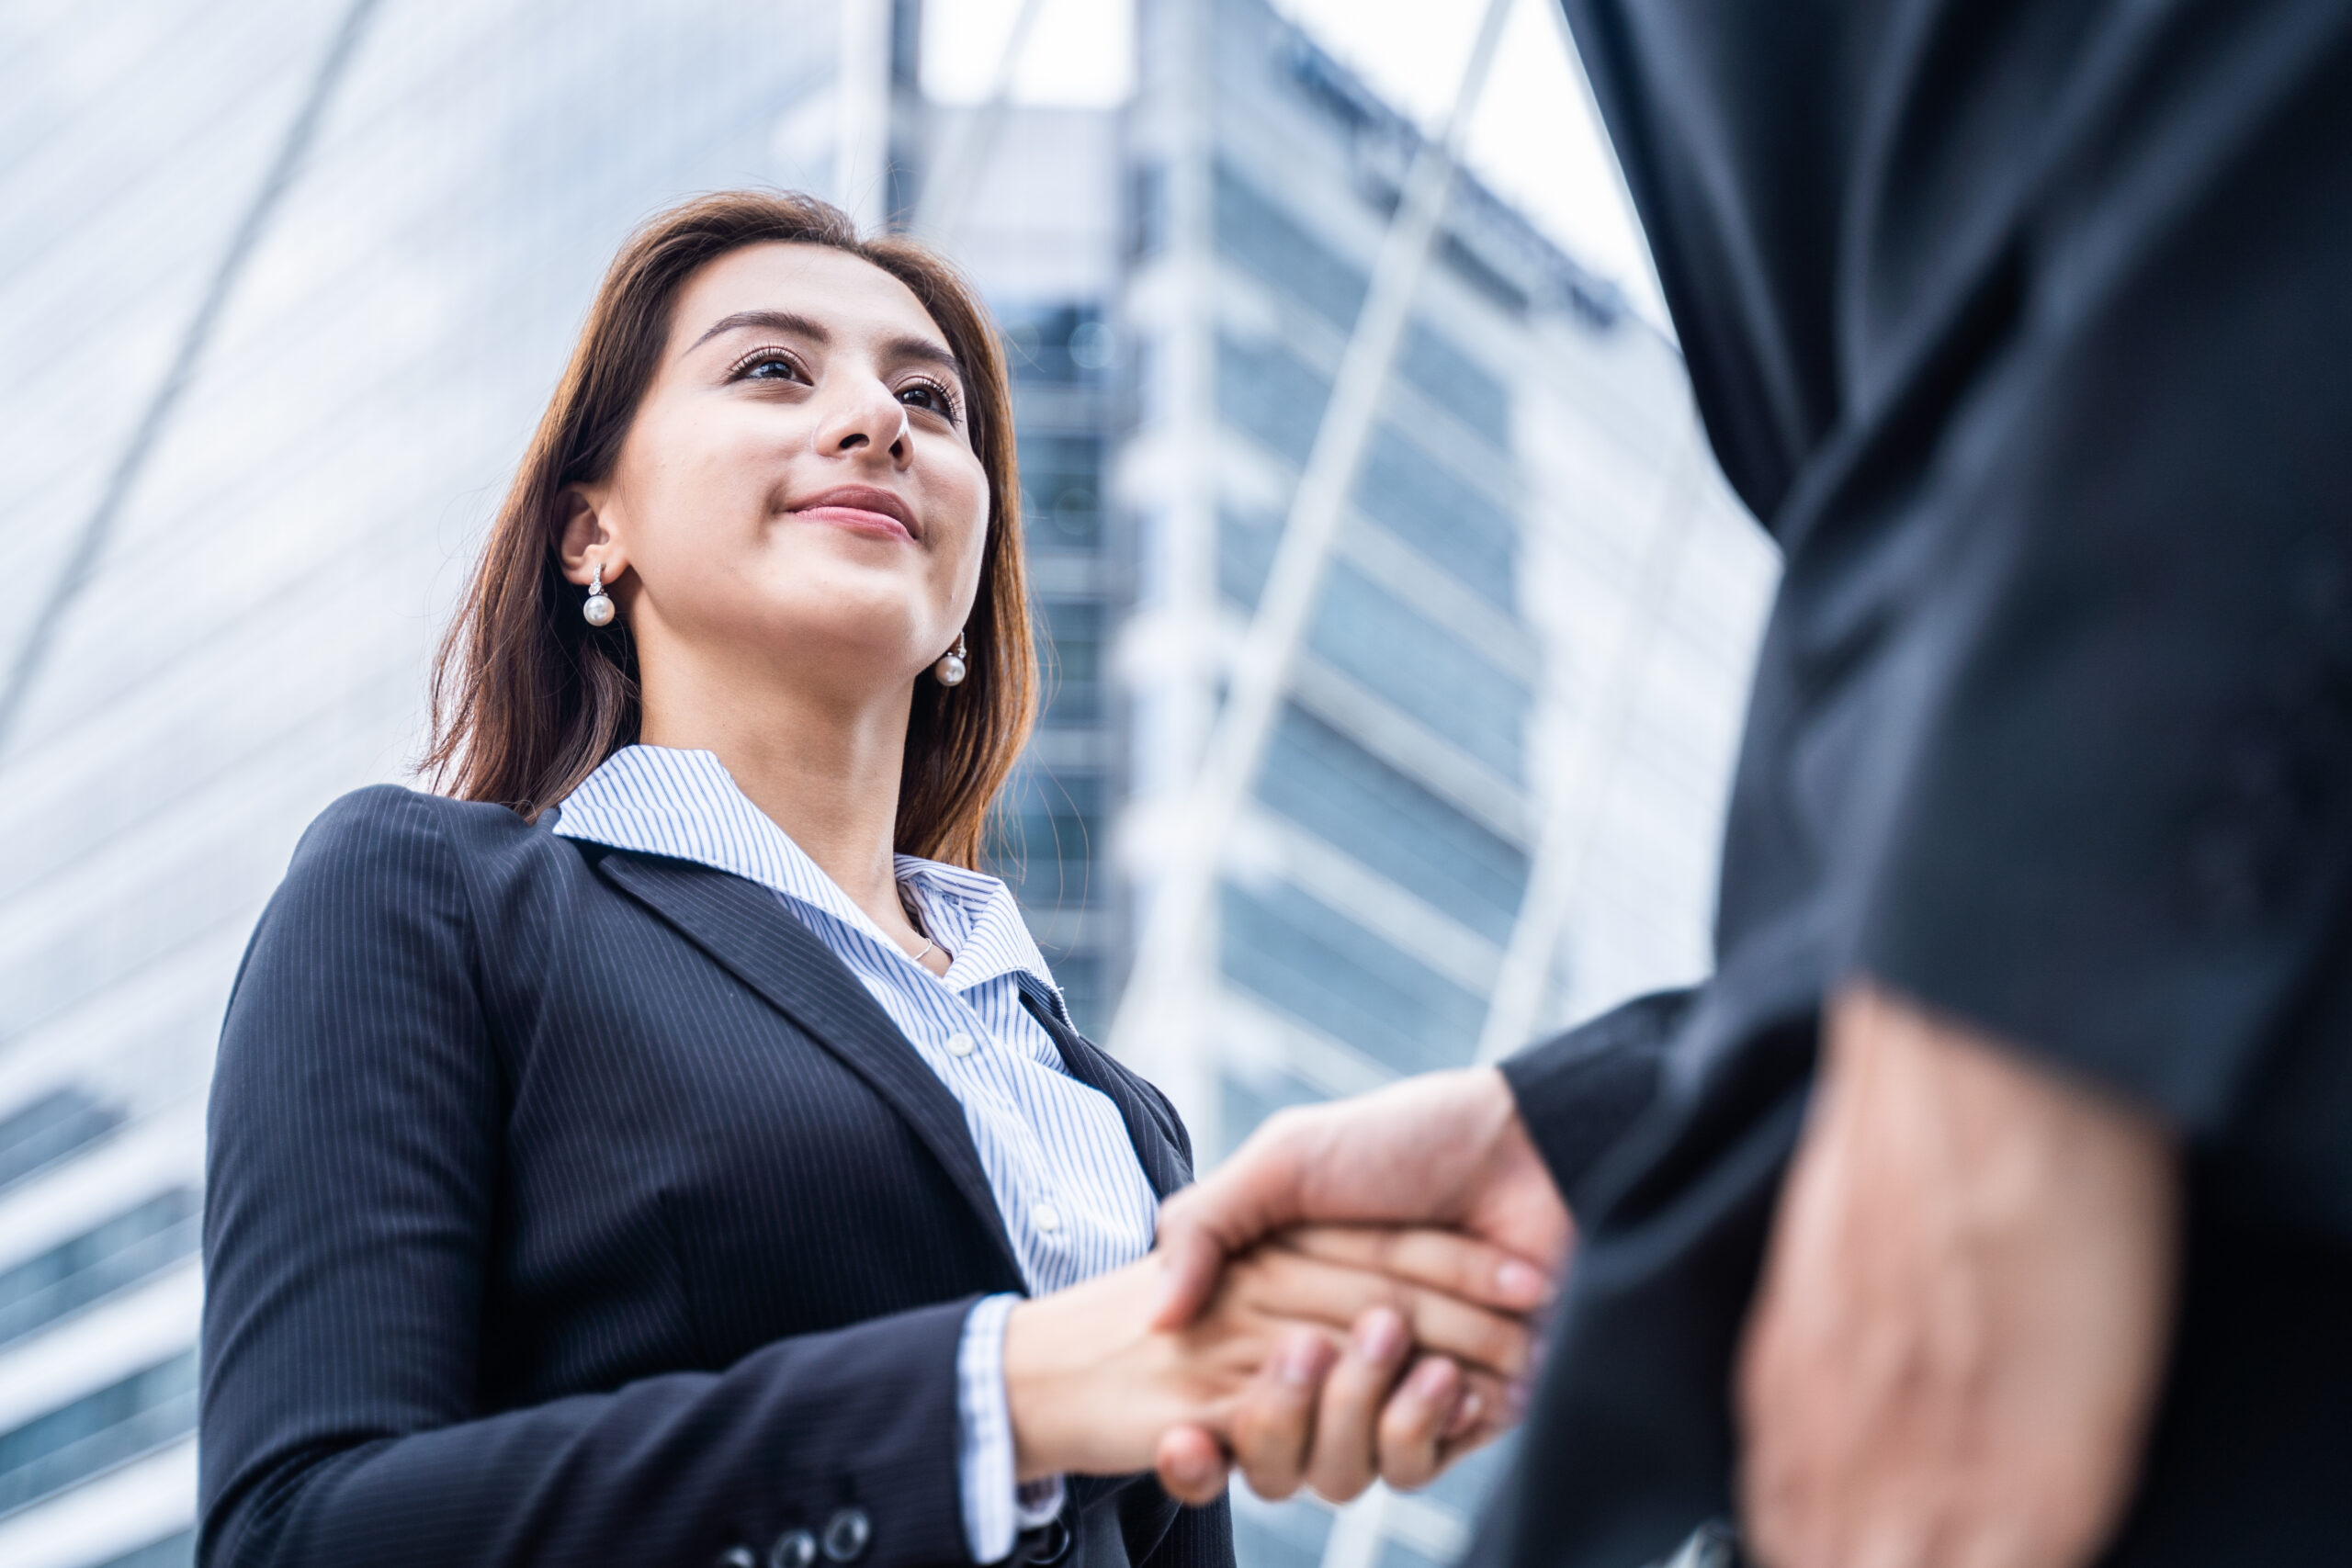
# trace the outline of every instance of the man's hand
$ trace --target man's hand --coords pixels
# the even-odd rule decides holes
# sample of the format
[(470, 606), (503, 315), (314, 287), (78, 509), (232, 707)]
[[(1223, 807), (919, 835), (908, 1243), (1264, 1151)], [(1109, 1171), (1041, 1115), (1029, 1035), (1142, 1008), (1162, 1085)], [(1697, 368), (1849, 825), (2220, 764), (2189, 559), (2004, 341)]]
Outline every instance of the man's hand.
[(1397, 1224), (1456, 1228), (1517, 1256), (1470, 1298), (1520, 1312), (1540, 1303), (1567, 1251), (1572, 1231), (1566, 1210), (1522, 1123), (1508, 1085), (1496, 1068), (1479, 1068), (1416, 1077), (1355, 1099), (1286, 1110), (1274, 1114), (1213, 1176), (1170, 1198), (1159, 1215), (1158, 1248), (1164, 1261), (1156, 1326), (1174, 1327), (1187, 1321), (1210, 1298), (1226, 1258), (1282, 1230), (1305, 1223)]
[[(1170, 1427), (1181, 1423), (1225, 1432), (1240, 1417), (1246, 1397), (1260, 1387), (1321, 1388), (1328, 1399), (1354, 1399), (1377, 1410), (1409, 1348), (1420, 1348), (1450, 1413), (1458, 1395), (1475, 1393), (1499, 1408), (1505, 1387), (1526, 1375), (1534, 1347), (1523, 1318), (1466, 1303), (1452, 1287), (1458, 1279), (1490, 1280), (1504, 1259), (1493, 1247), (1450, 1231), (1398, 1231), (1375, 1236), (1306, 1226), (1252, 1248), (1230, 1264), (1210, 1305), (1181, 1329), (1149, 1329), (1146, 1307), (1158, 1281), (1150, 1258), (1013, 1306), (1005, 1326), (1003, 1372), (1019, 1480), (1067, 1472), (1110, 1474), (1137, 1470)], [(1379, 1371), (1370, 1380), (1349, 1370), (1367, 1337)]]
[[(1465, 1299), (1503, 1311), (1527, 1313), (1546, 1300), (1572, 1242), (1571, 1219), (1498, 1070), (1484, 1068), (1418, 1077), (1357, 1099), (1278, 1112), (1209, 1179), (1171, 1199), (1160, 1214), (1159, 1249), (1164, 1260), (1156, 1324), (1181, 1326), (1211, 1297), (1226, 1259), (1274, 1233), (1305, 1222), (1426, 1224), (1457, 1229), (1513, 1255), (1484, 1279), (1452, 1280), (1447, 1287)], [(1310, 1386), (1267, 1382), (1246, 1402), (1235, 1431), (1233, 1457), (1262, 1493), (1281, 1496), (1304, 1480), (1339, 1499), (1354, 1495), (1376, 1473), (1404, 1485), (1424, 1483), (1446, 1459), (1492, 1434), (1509, 1412), (1466, 1408), (1435, 1362), (1403, 1379), (1404, 1351), (1369, 1325), (1329, 1374)], [(1212, 1499), (1226, 1484), (1227, 1455), (1204, 1430), (1180, 1426), (1161, 1441), (1157, 1467), (1170, 1494), (1195, 1503)]]
[(1810, 1120), (1786, 1184), (1737, 1373), (1744, 1523), (1750, 1552), (1772, 1568), (2078, 1568), (2099, 1551), (2128, 1505), (2168, 1341), (2178, 1231), (2177, 1154), (2157, 1124), (2118, 1102), (2059, 1078), (1991, 1040), (1863, 985), (1841, 992), (1827, 1015), (1825, 1063)]

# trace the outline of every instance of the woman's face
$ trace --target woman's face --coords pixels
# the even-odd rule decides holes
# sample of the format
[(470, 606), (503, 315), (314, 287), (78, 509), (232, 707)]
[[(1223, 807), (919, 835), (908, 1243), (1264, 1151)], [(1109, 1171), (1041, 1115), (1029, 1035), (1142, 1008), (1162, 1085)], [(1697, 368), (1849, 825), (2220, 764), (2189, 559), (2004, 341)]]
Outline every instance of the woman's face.
[(792, 678), (845, 694), (906, 686), (955, 642), (977, 595), (988, 521), (987, 478), (969, 439), (963, 379), (943, 333), (910, 289), (888, 273), (844, 251), (815, 244), (767, 243), (737, 250), (702, 267), (679, 293), (664, 354), (607, 480), (571, 491), (563, 553), (574, 581), (601, 563), (651, 678), (656, 661), (682, 656), (696, 667), (768, 662)]

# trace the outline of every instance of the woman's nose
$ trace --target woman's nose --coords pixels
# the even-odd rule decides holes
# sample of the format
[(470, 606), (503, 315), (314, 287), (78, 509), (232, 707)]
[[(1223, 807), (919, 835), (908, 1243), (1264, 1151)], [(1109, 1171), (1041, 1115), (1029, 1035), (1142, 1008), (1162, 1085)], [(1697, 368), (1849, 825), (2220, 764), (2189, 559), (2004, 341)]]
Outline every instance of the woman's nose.
[(864, 451), (886, 455), (894, 466), (904, 468), (912, 459), (911, 432), (905, 405), (878, 383), (847, 398), (828, 418), (819, 436), (819, 449), (827, 456), (848, 457)]

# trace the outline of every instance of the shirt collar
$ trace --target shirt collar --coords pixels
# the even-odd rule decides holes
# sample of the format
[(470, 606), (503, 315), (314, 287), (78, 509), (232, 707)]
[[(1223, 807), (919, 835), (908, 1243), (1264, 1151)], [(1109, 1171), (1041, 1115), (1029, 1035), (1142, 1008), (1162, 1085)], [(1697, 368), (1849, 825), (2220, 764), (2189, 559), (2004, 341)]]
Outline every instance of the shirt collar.
[[(613, 753), (563, 802), (553, 832), (616, 848), (695, 862), (753, 881), (902, 956), (902, 950), (772, 820), (744, 795), (714, 752), (634, 745)], [(1057, 1013), (1067, 1015), (1047, 965), (1005, 884), (984, 874), (902, 853), (895, 857), (895, 872), (935, 941), (954, 955), (944, 983), (965, 991), (1001, 975), (1028, 976), (1040, 984)]]

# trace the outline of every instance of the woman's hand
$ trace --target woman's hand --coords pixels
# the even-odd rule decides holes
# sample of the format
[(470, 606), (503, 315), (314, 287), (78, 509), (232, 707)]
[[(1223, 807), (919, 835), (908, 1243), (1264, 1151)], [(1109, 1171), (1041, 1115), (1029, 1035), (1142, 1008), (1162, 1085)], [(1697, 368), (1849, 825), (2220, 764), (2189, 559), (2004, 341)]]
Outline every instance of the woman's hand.
[[(1542, 1277), (1493, 1247), (1448, 1232), (1302, 1226), (1235, 1259), (1207, 1308), (1182, 1328), (1149, 1328), (1162, 1263), (1157, 1257), (1014, 1308), (1006, 1328), (1005, 1377), (1021, 1478), (1063, 1472), (1117, 1473), (1151, 1467), (1161, 1434), (1188, 1424), (1227, 1438), (1238, 1404), (1255, 1382), (1278, 1394), (1253, 1406), (1303, 1399), (1363, 1427), (1363, 1413), (1387, 1403), (1416, 1346), (1424, 1353), (1380, 1434), (1419, 1441), (1435, 1470), (1441, 1446), (1456, 1451), (1498, 1431), (1513, 1404), (1506, 1390), (1527, 1373), (1533, 1342), (1521, 1314), (1542, 1300)], [(1353, 1476), (1355, 1456), (1317, 1455), (1321, 1470), (1291, 1479), (1348, 1496), (1369, 1482)]]

